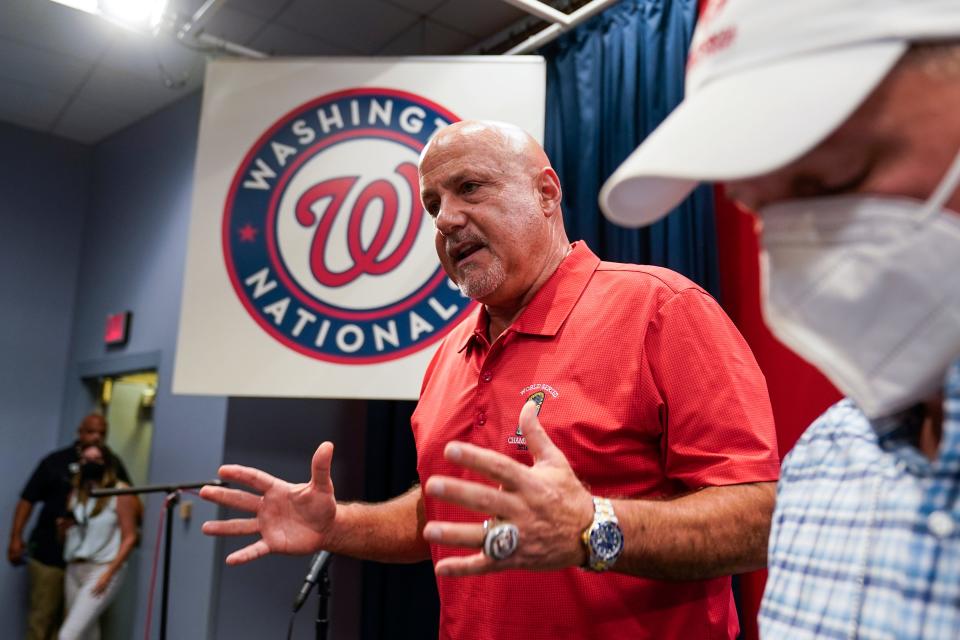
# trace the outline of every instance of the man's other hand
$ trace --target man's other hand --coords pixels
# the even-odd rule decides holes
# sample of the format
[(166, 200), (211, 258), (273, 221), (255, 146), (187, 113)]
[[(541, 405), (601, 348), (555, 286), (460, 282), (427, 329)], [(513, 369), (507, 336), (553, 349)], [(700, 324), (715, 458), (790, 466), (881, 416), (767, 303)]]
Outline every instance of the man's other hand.
[[(450, 442), (445, 449), (445, 457), (452, 462), (477, 472), (500, 484), (500, 489), (483, 484), (437, 475), (427, 481), (425, 488), (427, 494), (515, 525), (519, 531), (519, 543), (515, 552), (506, 560), (493, 560), (480, 551), (472, 555), (448, 557), (439, 561), (435, 568), (438, 575), (469, 575), (516, 568), (543, 570), (582, 565), (587, 557), (580, 538), (581, 533), (593, 520), (593, 504), (591, 495), (575, 475), (565, 456), (551, 441), (537, 418), (537, 405), (527, 401), (520, 414), (520, 426), (535, 461), (532, 466), (523, 465), (502, 454), (466, 443)], [(425, 526), (424, 538), (432, 543), (482, 549), (484, 536), (483, 525), (432, 521)]]
[(205, 534), (222, 536), (261, 535), (259, 540), (228, 555), (225, 562), (231, 565), (242, 564), (272, 553), (297, 555), (312, 553), (326, 546), (332, 531), (337, 508), (330, 471), (334, 446), (329, 442), (325, 442), (317, 448), (312, 460), (310, 482), (301, 484), (291, 484), (254, 468), (237, 465), (224, 465), (219, 470), (219, 476), (226, 481), (251, 487), (256, 493), (223, 487), (204, 486), (199, 493), (202, 498), (221, 505), (254, 514), (254, 517), (212, 521), (203, 524), (202, 530)]

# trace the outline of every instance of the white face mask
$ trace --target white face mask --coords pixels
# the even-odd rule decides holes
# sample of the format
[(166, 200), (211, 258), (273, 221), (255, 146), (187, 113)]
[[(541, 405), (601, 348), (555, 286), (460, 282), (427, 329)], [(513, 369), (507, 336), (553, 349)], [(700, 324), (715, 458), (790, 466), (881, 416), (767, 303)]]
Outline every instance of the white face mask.
[(851, 195), (789, 201), (762, 208), (762, 301), (766, 324), (781, 341), (821, 370), (871, 418), (890, 415), (936, 393), (951, 362), (960, 356), (960, 214), (944, 210), (944, 204), (960, 182), (960, 153), (927, 203), (910, 199)]

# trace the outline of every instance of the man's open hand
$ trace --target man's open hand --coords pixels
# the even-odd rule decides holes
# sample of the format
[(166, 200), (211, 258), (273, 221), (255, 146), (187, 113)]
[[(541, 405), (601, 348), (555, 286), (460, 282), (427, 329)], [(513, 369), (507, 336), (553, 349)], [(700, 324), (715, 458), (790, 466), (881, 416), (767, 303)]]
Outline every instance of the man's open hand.
[(227, 564), (235, 565), (249, 562), (270, 553), (291, 554), (309, 554), (325, 547), (332, 531), (337, 508), (330, 472), (334, 446), (329, 442), (324, 442), (317, 449), (312, 459), (310, 483), (291, 484), (257, 469), (238, 465), (224, 465), (219, 470), (219, 476), (226, 481), (248, 486), (257, 493), (222, 487), (204, 486), (199, 493), (202, 498), (221, 505), (251, 513), (255, 517), (204, 522), (202, 530), (205, 534), (222, 536), (261, 535), (259, 540), (230, 554), (226, 559)]
[[(580, 533), (593, 521), (593, 498), (575, 475), (566, 458), (548, 437), (537, 417), (537, 405), (532, 401), (525, 404), (520, 415), (520, 426), (534, 460), (533, 466), (526, 466), (504, 455), (469, 444), (453, 441), (446, 446), (444, 454), (448, 460), (480, 473), (501, 485), (500, 490), (487, 485), (439, 475), (432, 476), (424, 486), (427, 494), (513, 524), (519, 528), (519, 546), (509, 558), (496, 561), (479, 552), (471, 555), (443, 558), (435, 567), (438, 575), (468, 575), (518, 568), (547, 570), (585, 564), (586, 552), (580, 540)], [(482, 525), (431, 521), (424, 528), (424, 538), (432, 543), (482, 549), (484, 533)]]

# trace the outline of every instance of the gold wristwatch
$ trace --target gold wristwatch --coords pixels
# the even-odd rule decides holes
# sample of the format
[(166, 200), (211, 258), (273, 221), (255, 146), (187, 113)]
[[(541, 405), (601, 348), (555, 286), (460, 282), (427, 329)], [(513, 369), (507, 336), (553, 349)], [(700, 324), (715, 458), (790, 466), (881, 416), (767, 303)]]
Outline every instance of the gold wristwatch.
[(594, 507), (594, 520), (580, 535), (588, 553), (588, 559), (585, 568), (597, 572), (606, 571), (613, 566), (623, 551), (624, 539), (622, 531), (610, 500), (606, 498), (593, 497)]

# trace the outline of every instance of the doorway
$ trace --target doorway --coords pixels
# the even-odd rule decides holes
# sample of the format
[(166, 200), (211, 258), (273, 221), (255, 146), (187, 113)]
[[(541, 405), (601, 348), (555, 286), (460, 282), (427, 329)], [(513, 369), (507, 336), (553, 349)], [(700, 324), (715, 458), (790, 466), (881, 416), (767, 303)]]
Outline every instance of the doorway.
[(149, 476), (150, 453), (154, 426), (153, 412), (158, 380), (156, 369), (116, 375), (99, 377), (96, 382), (98, 389), (97, 397), (100, 410), (106, 418), (109, 425), (107, 445), (123, 462), (129, 473), (131, 482), (135, 486), (146, 484)]
[[(131, 484), (137, 486), (148, 484), (150, 456), (154, 426), (154, 406), (157, 393), (158, 378), (156, 368), (126, 373), (105, 375), (86, 379), (88, 387), (93, 393), (98, 410), (105, 416), (109, 425), (106, 444), (122, 461), (128, 472)], [(141, 581), (140, 570), (144, 559), (136, 557), (144, 553), (142, 548), (135, 551), (128, 562), (124, 588), (102, 618), (102, 637), (106, 640), (128, 640), (134, 636), (134, 625), (139, 585)]]

